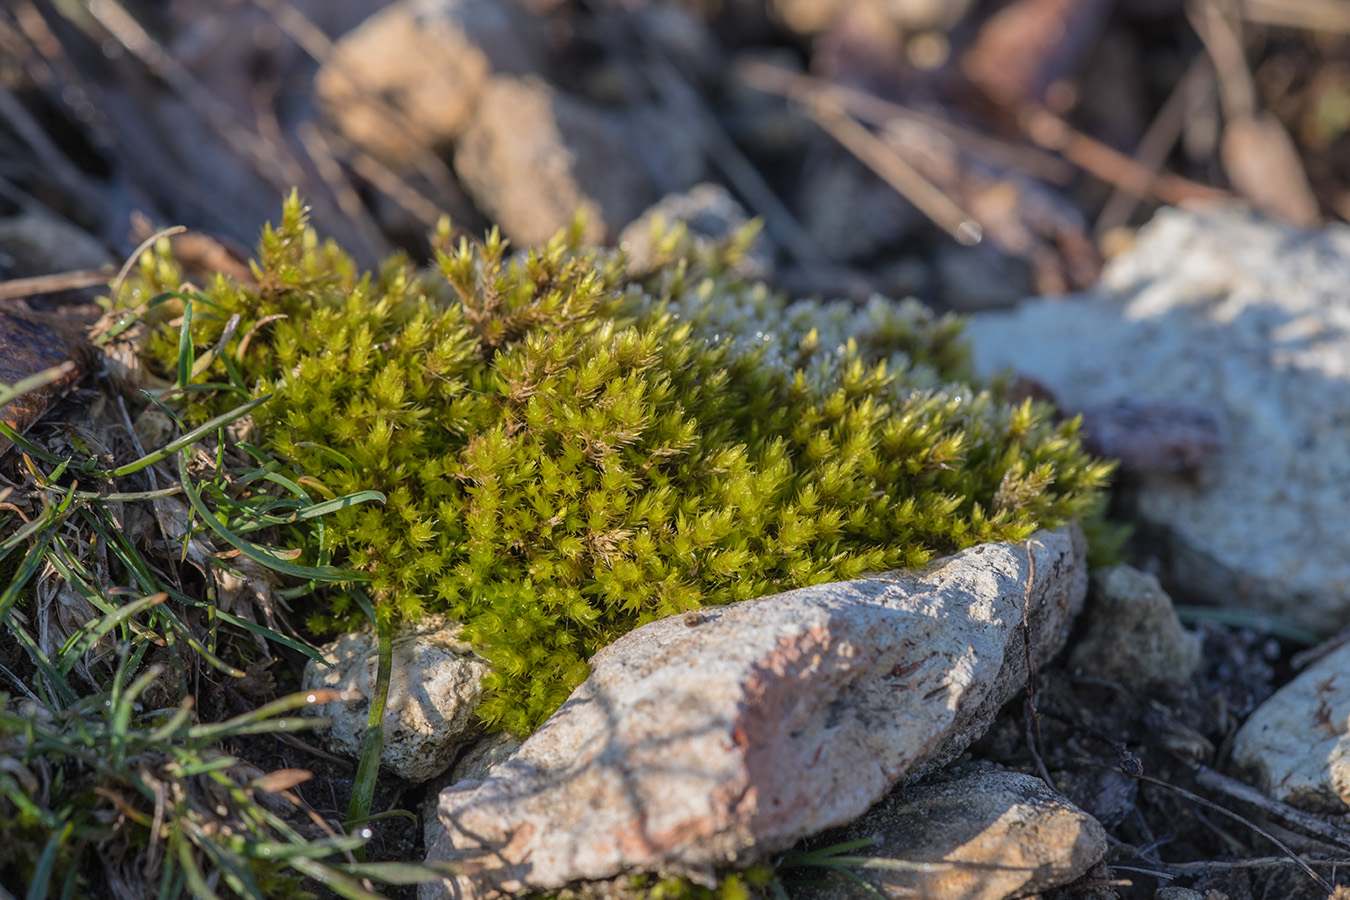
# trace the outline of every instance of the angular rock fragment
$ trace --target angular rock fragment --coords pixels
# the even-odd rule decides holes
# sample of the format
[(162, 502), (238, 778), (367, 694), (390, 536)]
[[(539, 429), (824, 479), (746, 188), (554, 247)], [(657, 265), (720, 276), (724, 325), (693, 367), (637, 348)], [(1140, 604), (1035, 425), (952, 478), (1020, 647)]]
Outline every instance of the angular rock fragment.
[(719, 867), (749, 864), (810, 835), (854, 820), (901, 779), (938, 767), (963, 751), (1025, 680), (1028, 655), (1041, 664), (1059, 648), (1086, 592), (1082, 532), (1075, 527), (1037, 534), (1027, 543), (978, 545), (915, 573), (902, 572), (813, 587), (661, 620), (633, 631), (593, 657), (591, 676), (550, 720), (482, 781), (461, 782), (442, 792), (439, 812), (447, 830), (429, 851), (428, 861), (454, 861), (466, 867), (457, 880), (423, 888), (420, 897), (484, 897), (495, 891), (551, 890), (576, 881), (605, 879), (630, 870), (660, 870), (708, 880)]
[(637, 217), (654, 197), (654, 190), (635, 161), (618, 128), (594, 107), (553, 89), (539, 79), (496, 76), (488, 79), (482, 98), (456, 146), (453, 166), (478, 207), (500, 226), (505, 235), (520, 246), (542, 244), (569, 224), (579, 208), (588, 210), (588, 241), (612, 240), (623, 226)]
[(1134, 247), (1108, 265), (1098, 290), (1076, 297), (1027, 301), (1014, 311), (977, 314), (967, 328), (978, 371), (988, 373), (1010, 368), (1047, 386), (1068, 410), (1085, 410), (1122, 401), (1196, 404), (1216, 411), (1226, 430), (1222, 451), (1210, 458), (1198, 454), (1199, 476), (1160, 474), (1142, 477), (1135, 494), (1137, 517), (1165, 545), (1163, 580), (1207, 601), (1280, 616), (1311, 631), (1335, 632), (1350, 617), (1350, 455), (1345, 452), (1346, 421), (1350, 421), (1350, 320), (1344, 287), (1350, 280), (1350, 228), (1336, 225), (1310, 231), (1276, 225), (1227, 208), (1205, 212), (1163, 210), (1140, 232)]
[(1309, 811), (1345, 814), (1350, 798), (1350, 644), (1336, 649), (1307, 668), (1262, 704), (1236, 733), (1233, 746), (1233, 762), (1255, 773), (1260, 787), (1274, 798)]
[[(942, 775), (932, 782), (898, 788), (849, 827), (822, 836), (819, 844), (874, 839), (875, 845), (851, 851), (848, 855), (899, 861), (898, 867), (857, 867), (850, 871), (882, 896), (899, 900), (994, 900), (1031, 895), (1075, 880), (1100, 859), (1107, 849), (1105, 830), (1096, 820), (1050, 788), (1039, 778), (990, 766), (973, 766)], [(799, 900), (843, 900), (876, 896), (861, 885), (836, 873), (820, 873), (822, 885), (802, 891)]]
[[(712, 183), (701, 183), (684, 192), (667, 195), (626, 226), (619, 235), (619, 245), (626, 253), (630, 271), (641, 271), (655, 264), (657, 248), (653, 244), (654, 229), (658, 223), (668, 229), (682, 223), (696, 246), (702, 250), (710, 249), (716, 242), (726, 241), (750, 223), (749, 216), (725, 187)], [(758, 236), (737, 271), (748, 278), (764, 279), (772, 275), (773, 266), (771, 251), (762, 237)]]
[(417, 152), (446, 147), (465, 128), (489, 76), (495, 72), (522, 73), (537, 71), (543, 62), (542, 38), (535, 21), (512, 4), (492, 0), (401, 0), (378, 12), (336, 44), (333, 54), (315, 77), (316, 102), (347, 138), (395, 168), (411, 167)]
[(1153, 576), (1126, 564), (1092, 572), (1091, 591), (1084, 635), (1075, 641), (1069, 657), (1069, 665), (1091, 672), (1094, 677), (1107, 678), (1137, 689), (1163, 684), (1182, 686), (1189, 683), (1201, 660), (1201, 643), (1198, 635), (1184, 629), (1167, 595)]
[[(416, 627), (394, 635), (393, 660), (383, 724), (382, 764), (399, 777), (419, 782), (435, 777), (453, 764), (456, 754), (479, 734), (475, 711), (483, 693), (482, 681), (488, 665), (458, 638), (460, 625), (433, 616)], [(376, 637), (368, 630), (344, 635), (322, 649), (330, 668), (310, 660), (303, 673), (304, 690), (323, 688), (358, 691), (366, 697), (366, 702), (322, 705), (311, 712), (333, 720), (326, 734), (331, 750), (358, 758), (362, 750), (369, 712), (369, 699), (374, 695), (378, 665)]]

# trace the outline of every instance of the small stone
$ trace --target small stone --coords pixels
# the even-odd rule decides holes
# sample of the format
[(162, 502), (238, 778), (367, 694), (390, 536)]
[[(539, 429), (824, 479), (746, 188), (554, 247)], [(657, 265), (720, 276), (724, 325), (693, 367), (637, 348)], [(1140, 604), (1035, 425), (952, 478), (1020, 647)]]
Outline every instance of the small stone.
[[(747, 226), (750, 221), (744, 210), (724, 186), (704, 182), (683, 193), (667, 195), (622, 230), (618, 245), (626, 252), (630, 271), (641, 271), (654, 265), (653, 230), (658, 221), (667, 228), (683, 222), (697, 247), (704, 248), (728, 239)], [(772, 257), (762, 237), (758, 235), (754, 244), (738, 269), (746, 278), (765, 279), (773, 272)]]
[(1336, 649), (1308, 667), (1256, 709), (1234, 736), (1233, 761), (1255, 773), (1260, 788), (1276, 799), (1317, 813), (1344, 814), (1350, 799), (1350, 644)]
[(1091, 573), (1088, 607), (1082, 621), (1086, 623), (1084, 633), (1075, 643), (1069, 657), (1069, 665), (1136, 689), (1161, 685), (1184, 686), (1189, 684), (1202, 659), (1202, 648), (1199, 636), (1184, 629), (1172, 605), (1171, 599), (1153, 576), (1127, 565), (1120, 565)]
[(1187, 888), (1170, 886), (1157, 889), (1153, 896), (1153, 900), (1221, 900), (1213, 895), (1217, 892), (1210, 892), (1208, 898), (1198, 891)]
[(538, 79), (497, 76), (488, 80), (481, 102), (456, 146), (454, 168), (478, 207), (501, 227), (503, 233), (520, 246), (542, 244), (571, 222), (578, 210), (585, 208), (588, 216), (587, 241), (611, 240), (654, 199), (654, 191), (624, 141), (620, 130), (595, 108), (554, 89)]
[[(487, 664), (459, 639), (460, 625), (433, 615), (415, 627), (394, 634), (392, 666), (384, 718), (382, 764), (399, 777), (420, 783), (434, 777), (450, 766), (461, 748), (478, 736), (479, 728), (474, 713), (481, 699)], [(369, 699), (374, 695), (378, 666), (378, 641), (369, 628), (342, 636), (321, 649), (331, 668), (310, 660), (304, 670), (303, 689), (358, 690), (366, 699), (360, 702), (326, 704), (311, 712), (334, 720), (325, 732), (330, 750), (358, 758), (362, 750), (369, 712)]]
[(1026, 638), (1042, 663), (1059, 648), (1086, 591), (1081, 531), (1074, 527), (1036, 534), (1027, 542), (979, 545), (924, 569), (807, 588), (703, 611), (693, 627), (680, 615), (642, 626), (595, 655), (591, 675), (554, 716), (480, 783), (467, 782), (442, 791), (439, 812), (447, 830), (431, 845), (428, 861), (466, 863), (463, 876), (421, 889), (421, 899), (487, 897), (493, 892), (548, 891), (578, 881), (600, 881), (625, 872), (662, 870), (710, 882), (716, 869), (750, 864), (820, 831), (853, 821), (901, 779), (937, 769), (967, 748), (1026, 679)]
[(418, 149), (445, 148), (463, 131), (489, 77), (494, 71), (520, 74), (535, 71), (543, 54), (535, 23), (509, 3), (495, 0), (404, 0), (382, 10), (337, 42), (333, 54), (315, 78), (316, 102), (347, 138), (394, 167), (410, 167)]
[(976, 314), (966, 330), (981, 375), (1011, 368), (1049, 387), (1067, 410), (1090, 410), (1126, 401), (1197, 404), (1223, 423), (1222, 448), (1212, 456), (1194, 454), (1201, 472), (1145, 474), (1131, 493), (1143, 530), (1164, 545), (1162, 580), (1203, 601), (1272, 615), (1314, 632), (1333, 633), (1350, 618), (1350, 455), (1345, 452), (1346, 421), (1350, 421), (1350, 313), (1345, 302), (1345, 284), (1350, 281), (1350, 227), (1335, 224), (1311, 231), (1278, 225), (1229, 208), (1201, 211), (1163, 210), (1140, 232), (1134, 246), (1107, 265), (1100, 288), (1081, 296), (1026, 301), (1014, 311)]
[[(1052, 790), (1039, 778), (990, 766), (965, 766), (930, 781), (897, 789), (850, 826), (821, 837), (814, 846), (873, 838), (875, 845), (851, 851), (849, 855), (903, 862), (904, 868), (849, 868), (852, 873), (884, 897), (898, 900), (921, 897), (931, 900), (994, 900), (1025, 896), (1062, 885), (1079, 878), (1106, 853), (1106, 832), (1095, 819)], [(874, 896), (870, 891), (839, 873), (822, 873), (821, 885), (803, 890), (801, 900), (838, 900)]]

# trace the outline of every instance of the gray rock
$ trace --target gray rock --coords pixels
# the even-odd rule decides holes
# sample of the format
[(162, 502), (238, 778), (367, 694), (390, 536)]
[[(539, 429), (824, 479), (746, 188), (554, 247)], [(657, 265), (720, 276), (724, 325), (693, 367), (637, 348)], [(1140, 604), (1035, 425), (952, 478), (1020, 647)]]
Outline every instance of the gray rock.
[(1247, 720), (1234, 737), (1233, 761), (1256, 774), (1259, 786), (1270, 795), (1289, 804), (1317, 812), (1344, 814), (1350, 800), (1350, 699), (1350, 644), (1331, 652), (1307, 668), (1262, 704)]
[[(382, 764), (399, 777), (420, 782), (435, 777), (451, 765), (460, 749), (479, 735), (475, 711), (483, 693), (482, 682), (488, 667), (459, 637), (460, 625), (432, 616), (418, 626), (394, 635), (392, 669), (383, 725)], [(311, 713), (331, 718), (334, 722), (324, 733), (333, 752), (360, 756), (377, 675), (377, 641), (370, 629), (344, 635), (321, 649), (331, 668), (310, 660), (304, 671), (303, 686), (306, 690), (321, 688), (361, 691), (366, 702), (324, 705)]]
[[(949, 762), (983, 732), (1001, 705), (1024, 684), (1028, 636), (1036, 659), (1044, 661), (1059, 648), (1086, 591), (1082, 532), (1074, 527), (1036, 534), (1028, 543), (979, 545), (915, 573), (903, 572), (813, 587), (661, 620), (633, 631), (592, 658), (592, 674), (557, 713), (482, 782), (462, 782), (441, 793), (440, 813), (447, 830), (430, 849), (427, 860), (465, 863), (465, 875), (421, 890), (421, 899), (485, 897), (495, 891), (551, 890), (576, 881), (599, 881), (628, 871), (661, 870), (709, 881), (716, 867), (744, 865), (790, 846), (801, 838), (854, 820), (898, 782)], [(1023, 608), (1029, 610), (1029, 636), (1023, 630)]]
[(1109, 265), (1096, 292), (1067, 298), (1029, 301), (1013, 312), (976, 314), (969, 327), (977, 368), (986, 374), (1009, 367), (1046, 385), (1068, 409), (1086, 409), (1124, 399), (1192, 402), (1217, 409), (1227, 427), (1224, 452), (1202, 464), (1201, 478), (1162, 474), (1146, 478), (1137, 491), (1137, 513), (1144, 526), (1165, 541), (1164, 580), (1204, 600), (1275, 615), (1312, 630), (1334, 632), (1350, 614), (1350, 430), (1350, 307), (1345, 302), (1345, 286), (1350, 280), (1350, 228), (1341, 225), (1308, 231), (1270, 224), (1230, 208), (1202, 212), (1164, 210), (1140, 233), (1134, 247)]
[(111, 256), (102, 244), (83, 230), (55, 216), (27, 212), (0, 219), (0, 278), (20, 278), (98, 267), (112, 262)]
[[(619, 246), (627, 253), (630, 270), (639, 271), (650, 268), (655, 262), (656, 249), (653, 243), (654, 229), (659, 225), (668, 228), (682, 222), (697, 247), (706, 247), (729, 238), (748, 225), (750, 220), (741, 206), (724, 186), (704, 182), (685, 192), (666, 196), (625, 227), (619, 237)], [(764, 280), (772, 274), (773, 266), (771, 254), (762, 236), (758, 236), (739, 268), (744, 277)]]
[[(1106, 832), (1096, 820), (1035, 777), (990, 766), (968, 766), (930, 782), (897, 789), (850, 826), (822, 837), (817, 845), (872, 839), (875, 845), (853, 851), (848, 855), (898, 861), (897, 867), (859, 867), (849, 870), (883, 897), (934, 900), (994, 900), (1031, 895), (1075, 880), (1102, 858), (1107, 848)], [(804, 869), (790, 874), (820, 881), (820, 885), (801, 892), (801, 900), (841, 900), (876, 896), (870, 890), (838, 873)]]
[(1189, 683), (1201, 661), (1202, 649), (1199, 636), (1184, 629), (1167, 595), (1153, 576), (1126, 564), (1091, 572), (1089, 599), (1084, 616), (1084, 633), (1075, 641), (1068, 660), (1070, 667), (1080, 667), (1094, 676), (1114, 680), (1137, 690), (1159, 685), (1183, 686)]
[(1169, 887), (1158, 888), (1153, 895), (1153, 900), (1205, 900), (1205, 895), (1198, 891), (1182, 887)]
[(475, 202), (513, 242), (523, 246), (543, 243), (571, 222), (578, 209), (588, 210), (587, 239), (594, 242), (612, 239), (654, 199), (654, 191), (622, 138), (620, 130), (595, 108), (555, 90), (539, 79), (497, 76), (488, 80), (482, 99), (457, 144), (454, 159), (455, 170)]
[(522, 742), (509, 734), (499, 732), (484, 735), (463, 749), (451, 768), (437, 777), (429, 781), (427, 794), (419, 809), (422, 819), (425, 846), (430, 847), (446, 832), (438, 817), (438, 796), (441, 790), (463, 781), (480, 781), (486, 778), (493, 768), (514, 754)]
[(446, 147), (464, 130), (491, 73), (498, 72), (522, 74), (537, 71), (543, 56), (543, 43), (536, 22), (509, 3), (496, 0), (402, 0), (379, 12), (337, 42), (333, 53), (315, 78), (316, 101), (327, 117), (352, 141), (397, 169), (410, 166), (418, 149)]

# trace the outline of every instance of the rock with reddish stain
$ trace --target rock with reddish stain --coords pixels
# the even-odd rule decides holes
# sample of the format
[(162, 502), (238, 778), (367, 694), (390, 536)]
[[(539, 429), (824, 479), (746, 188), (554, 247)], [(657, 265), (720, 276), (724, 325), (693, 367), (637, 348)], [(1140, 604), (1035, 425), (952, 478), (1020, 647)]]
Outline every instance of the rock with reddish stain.
[(1083, 540), (1077, 527), (1035, 534), (1028, 543), (979, 545), (914, 573), (896, 573), (802, 589), (659, 621), (636, 630), (594, 656), (591, 677), (515, 754), (480, 781), (461, 782), (442, 791), (439, 812), (445, 830), (430, 848), (428, 861), (459, 864), (460, 877), (421, 888), (421, 899), (488, 897), (497, 892), (544, 891), (641, 870), (677, 873), (708, 882), (716, 869), (753, 863), (814, 833), (854, 820), (900, 780), (938, 767), (962, 752), (1025, 681), (1028, 659), (1041, 664), (1060, 647), (1087, 590)]

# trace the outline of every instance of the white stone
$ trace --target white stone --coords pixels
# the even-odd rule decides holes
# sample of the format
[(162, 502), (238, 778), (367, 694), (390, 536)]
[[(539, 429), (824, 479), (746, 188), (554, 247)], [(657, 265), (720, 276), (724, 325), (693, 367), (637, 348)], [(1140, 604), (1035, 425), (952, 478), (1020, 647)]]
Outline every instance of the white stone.
[(447, 831), (432, 845), (427, 860), (464, 863), (464, 876), (421, 889), (420, 898), (485, 897), (496, 891), (553, 890), (575, 881), (599, 881), (628, 871), (659, 870), (710, 880), (716, 867), (747, 864), (860, 815), (902, 778), (916, 776), (950, 761), (986, 729), (999, 707), (1025, 683), (1029, 638), (1033, 660), (1044, 663), (1061, 645), (1087, 590), (1081, 531), (1038, 532), (1029, 542), (979, 545), (915, 573), (903, 572), (807, 588), (670, 618), (636, 629), (593, 657), (591, 676), (550, 720), (482, 781), (460, 782), (441, 793), (440, 814)]
[[(462, 747), (478, 737), (479, 729), (474, 713), (483, 695), (482, 681), (489, 667), (459, 637), (460, 625), (433, 616), (419, 626), (396, 633), (392, 642), (392, 668), (383, 723), (382, 764), (399, 777), (418, 782), (433, 778), (449, 767)], [(324, 731), (330, 749), (338, 753), (360, 757), (369, 715), (369, 699), (374, 695), (378, 668), (377, 641), (370, 629), (344, 635), (321, 649), (331, 668), (311, 660), (306, 666), (302, 682), (305, 690), (322, 688), (359, 691), (366, 699), (355, 703), (331, 703), (315, 708), (311, 713), (333, 719), (331, 727)]]
[(1345, 645), (1316, 661), (1267, 700), (1245, 722), (1234, 737), (1233, 761), (1257, 774), (1259, 786), (1270, 795), (1289, 804), (1317, 812), (1345, 814), (1350, 795), (1350, 645)]
[[(897, 900), (999, 900), (1030, 895), (1071, 882), (1102, 858), (1107, 848), (1106, 830), (1096, 820), (1035, 777), (988, 765), (958, 767), (925, 783), (898, 788), (851, 826), (821, 837), (820, 845), (873, 838), (875, 845), (854, 850), (848, 855), (926, 865), (885, 868), (855, 867), (850, 872), (883, 896)], [(860, 886), (839, 874), (823, 872), (820, 887), (803, 891), (798, 900), (834, 900), (869, 895)]]
[(1167, 594), (1154, 576), (1126, 564), (1092, 571), (1082, 636), (1076, 638), (1068, 658), (1068, 666), (1088, 672), (1094, 677), (1110, 679), (1139, 690), (1163, 684), (1178, 686), (1189, 684), (1201, 661), (1202, 650), (1199, 636), (1184, 629)]
[(413, 166), (418, 152), (447, 147), (466, 125), (492, 72), (535, 72), (543, 54), (536, 23), (510, 3), (493, 0), (400, 0), (371, 16), (363, 25), (341, 38), (315, 79), (316, 103), (351, 141), (398, 169)]
[(1279, 616), (1309, 629), (1332, 632), (1350, 616), (1350, 301), (1350, 228), (1335, 225), (1311, 231), (1272, 224), (1228, 208), (1202, 212), (1163, 210), (1141, 231), (1133, 248), (1108, 266), (1099, 290), (1079, 296), (1028, 301), (1014, 311), (977, 314), (968, 327), (978, 370), (986, 375), (1009, 367), (1046, 385), (1069, 411), (1105, 405), (1117, 400), (1184, 400), (1217, 408), (1227, 422), (1227, 444), (1196, 478), (1153, 475), (1138, 489), (1138, 514), (1146, 528), (1165, 537), (1166, 580), (1205, 600)]

